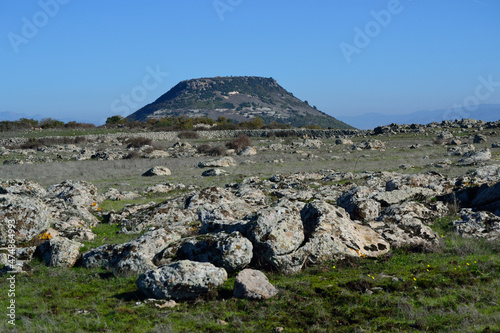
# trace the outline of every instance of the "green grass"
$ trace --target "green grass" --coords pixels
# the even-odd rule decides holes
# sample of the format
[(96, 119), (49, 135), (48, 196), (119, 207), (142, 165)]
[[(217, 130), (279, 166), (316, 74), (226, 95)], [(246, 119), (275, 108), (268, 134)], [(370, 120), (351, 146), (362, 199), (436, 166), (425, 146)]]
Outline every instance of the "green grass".
[[(240, 300), (232, 297), (233, 276), (221, 287), (193, 301), (183, 302), (171, 309), (160, 309), (151, 304), (145, 304), (135, 285), (135, 278), (117, 278), (102, 269), (64, 268), (48, 268), (38, 261), (32, 262), (33, 272), (27, 275), (19, 275), (16, 284), (16, 328), (9, 330), (6, 320), (0, 321), (0, 331), (5, 332), (253, 332), (270, 332), (276, 327), (284, 327), (286, 332), (355, 332), (361, 329), (367, 332), (498, 332), (500, 328), (500, 245), (480, 240), (461, 238), (441, 229), (449, 223), (441, 220), (435, 227), (443, 233), (443, 248), (438, 253), (416, 253), (403, 249), (393, 251), (390, 255), (376, 260), (350, 259), (311, 267), (296, 275), (286, 276), (271, 272), (266, 272), (270, 280), (281, 292), (273, 298), (265, 301)], [(114, 235), (107, 240), (117, 241), (116, 226), (100, 225), (93, 230), (99, 235), (94, 245), (104, 241), (108, 233)], [(6, 295), (8, 287), (4, 276), (0, 281), (0, 295)], [(1, 296), (0, 307), (5, 308), (8, 298)]]

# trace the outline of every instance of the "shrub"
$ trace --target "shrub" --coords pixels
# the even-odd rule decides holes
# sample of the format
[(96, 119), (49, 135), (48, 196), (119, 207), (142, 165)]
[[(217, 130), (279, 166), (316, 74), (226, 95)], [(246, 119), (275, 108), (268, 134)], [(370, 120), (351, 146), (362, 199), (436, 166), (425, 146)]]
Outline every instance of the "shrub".
[(199, 137), (197, 133), (193, 131), (184, 131), (179, 133), (178, 136), (179, 139), (198, 139)]
[(139, 148), (146, 145), (150, 145), (152, 144), (152, 140), (148, 138), (142, 137), (134, 137), (129, 140), (128, 148), (132, 148), (131, 147), (135, 148)]
[(251, 139), (246, 135), (242, 134), (240, 134), (237, 138), (232, 140), (232, 141), (226, 143), (226, 147), (230, 149), (235, 149), (233, 150), (239, 151), (247, 147), (252, 145)]
[(41, 120), (39, 124), (42, 129), (48, 129), (64, 127), (64, 122), (50, 118), (45, 118)]
[(32, 138), (31, 137), (28, 141), (20, 146), (21, 149), (36, 149), (42, 146), (42, 143), (36, 139)]
[(141, 157), (139, 153), (136, 151), (131, 151), (126, 155), (125, 154), (124, 159), (136, 159)]
[(225, 156), (227, 152), (227, 148), (220, 146), (213, 147), (207, 144), (203, 144), (197, 148), (198, 153), (205, 154), (211, 156)]

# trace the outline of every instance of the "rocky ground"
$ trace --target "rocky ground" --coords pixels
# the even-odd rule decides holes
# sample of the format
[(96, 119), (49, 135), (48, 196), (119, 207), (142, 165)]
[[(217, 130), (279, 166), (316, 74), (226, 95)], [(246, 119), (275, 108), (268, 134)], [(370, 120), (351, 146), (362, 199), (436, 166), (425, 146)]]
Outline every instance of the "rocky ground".
[[(239, 144), (235, 138), (215, 139), (194, 138), (171, 141), (153, 141), (144, 134), (140, 138), (121, 136), (79, 139), (67, 144), (40, 145), (35, 148), (17, 143), (24, 140), (10, 139), (0, 149), (3, 164), (0, 168), (0, 274), (30, 274), (32, 260), (40, 260), (49, 267), (100, 268), (117, 277), (133, 278), (138, 289), (147, 298), (181, 301), (194, 299), (219, 287), (231, 276), (236, 276), (233, 293), (236, 298), (265, 299), (276, 297), (278, 291), (267, 279), (265, 273), (272, 271), (288, 276), (301, 272), (304, 268), (354, 258), (381, 258), (398, 249), (431, 253), (440, 250), (443, 236), (433, 226), (438, 219), (452, 217), (448, 228), (461, 236), (498, 242), (500, 237), (500, 124), (465, 120), (431, 125), (392, 125), (357, 134), (313, 137), (309, 132), (303, 137), (252, 137), (250, 142)], [(96, 243), (95, 229), (104, 224), (114, 227), (114, 232)]]

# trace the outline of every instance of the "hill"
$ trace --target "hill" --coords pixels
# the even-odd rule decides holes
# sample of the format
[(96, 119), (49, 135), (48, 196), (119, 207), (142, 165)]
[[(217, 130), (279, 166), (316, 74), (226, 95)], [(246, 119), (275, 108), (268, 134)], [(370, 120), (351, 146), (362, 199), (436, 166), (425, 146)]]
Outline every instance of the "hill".
[(208, 117), (214, 119), (222, 117), (236, 121), (247, 121), (260, 116), (266, 124), (274, 121), (279, 123), (288, 124), (297, 127), (314, 124), (324, 127), (339, 128), (354, 128), (309, 105), (307, 101), (302, 101), (283, 88), (273, 78), (251, 77), (222, 77), (193, 79), (182, 81), (152, 103), (145, 106), (127, 117), (130, 120), (145, 121), (149, 119), (155, 119), (174, 116), (201, 117)]

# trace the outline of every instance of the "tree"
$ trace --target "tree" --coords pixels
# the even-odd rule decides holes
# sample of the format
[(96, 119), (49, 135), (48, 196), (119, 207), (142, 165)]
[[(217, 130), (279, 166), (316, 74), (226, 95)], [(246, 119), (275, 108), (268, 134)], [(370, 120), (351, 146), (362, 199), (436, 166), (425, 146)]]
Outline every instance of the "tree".
[(115, 115), (107, 118), (106, 123), (108, 125), (119, 124), (123, 124), (125, 122), (125, 118), (119, 115)]

